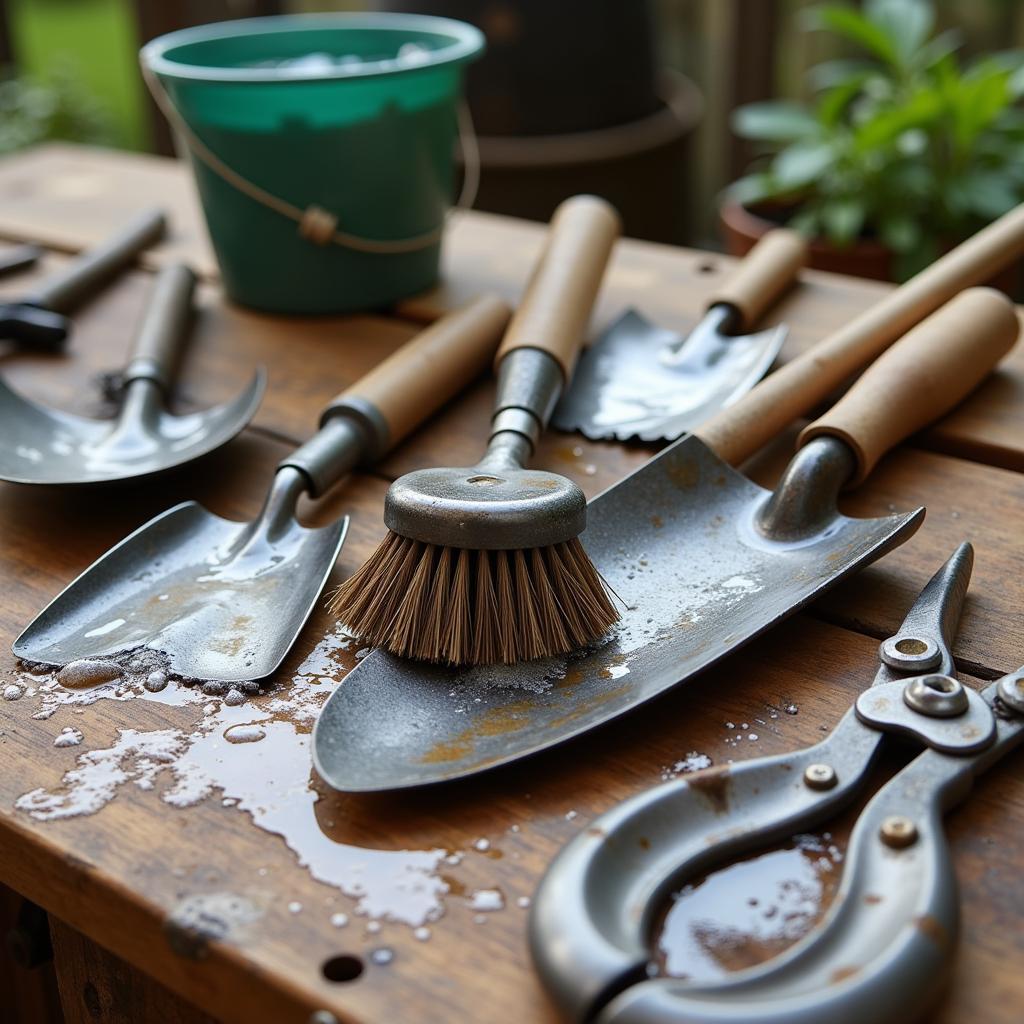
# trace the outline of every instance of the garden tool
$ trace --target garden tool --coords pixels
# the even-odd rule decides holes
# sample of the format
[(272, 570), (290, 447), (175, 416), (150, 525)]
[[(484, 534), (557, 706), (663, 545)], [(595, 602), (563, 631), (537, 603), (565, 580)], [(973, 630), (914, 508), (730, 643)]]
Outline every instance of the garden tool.
[[(685, 436), (589, 503), (585, 541), (597, 567), (627, 607), (607, 639), (572, 656), (456, 673), (409, 662), (377, 650), (362, 660), (329, 699), (314, 730), (315, 767), (330, 785), (344, 791), (388, 790), (461, 777), (541, 751), (617, 717), (692, 676), (799, 609), (845, 577), (906, 540), (921, 525), (924, 509), (871, 519), (849, 519), (836, 511), (841, 488), (860, 483), (886, 450), (949, 409), (970, 392), (1012, 346), (1019, 330), (1014, 307), (1000, 292), (972, 288), (925, 321), (877, 360), (832, 410), (802, 431), (799, 448), (773, 493), (753, 484), (721, 457), (718, 444), (727, 431)], [(732, 408), (739, 418), (757, 390)], [(754, 423), (747, 441), (767, 442)]]
[(8, 249), (0, 254), (0, 276), (5, 276), (34, 266), (38, 261), (41, 255), (41, 250), (37, 245), (25, 244)]
[(656, 326), (635, 310), (628, 310), (584, 352), (570, 388), (555, 411), (553, 422), (559, 430), (580, 432), (590, 439), (674, 440), (746, 394), (771, 366), (788, 333), (784, 325), (749, 334), (765, 310), (789, 287), (806, 259), (807, 244), (797, 233), (779, 228), (764, 235), (711, 300), (703, 318), (686, 338)]
[[(863, 692), (828, 737), (807, 749), (713, 768), (639, 794), (597, 818), (556, 856), (541, 882), (531, 908), (529, 938), (534, 963), (546, 988), (568, 1019), (606, 1024), (737, 1024), (861, 1024), (902, 1024), (923, 1016), (948, 975), (958, 927), (956, 880), (941, 824), (942, 815), (966, 797), (975, 778), (1024, 742), (1024, 667), (975, 692), (957, 681), (951, 650), (974, 559), (970, 544), (963, 544), (923, 590), (897, 633), (879, 646), (881, 663), (871, 687)], [(925, 749), (881, 787), (857, 818), (846, 852), (839, 891), (817, 927), (776, 958), (711, 981), (659, 976), (649, 948), (659, 908), (686, 883), (754, 850), (823, 823), (867, 790), (870, 770), (890, 733)]]
[(131, 359), (123, 373), (123, 397), (118, 415), (112, 420), (96, 420), (41, 406), (17, 394), (0, 379), (0, 478), (13, 483), (63, 485), (105, 483), (151, 475), (197, 459), (229, 442), (249, 422), (259, 405), (265, 385), (265, 372), (260, 368), (244, 391), (230, 402), (200, 412), (177, 415), (164, 409), (179, 351), (186, 340), (191, 317), (195, 278), (189, 267), (179, 264), (167, 266), (158, 276), (139, 329)]
[(507, 305), (489, 295), (441, 319), (332, 401), (322, 415), (320, 431), (279, 463), (260, 515), (252, 522), (234, 522), (211, 513), (196, 502), (185, 502), (152, 519), (100, 558), (39, 614), (12, 646), (16, 657), (58, 665), (85, 658), (131, 657), (141, 647), (164, 655), (168, 670), (186, 678), (230, 682), (252, 681), (270, 675), (281, 663), (307, 619), (324, 586), (347, 532), (347, 516), (323, 528), (307, 529), (296, 520), (296, 505), (303, 493), (317, 499), (357, 465), (376, 460), (483, 371), (491, 359), (510, 313)]
[(452, 665), (509, 663), (569, 652), (603, 635), (619, 616), (578, 537), (586, 525), (586, 498), (579, 486), (563, 476), (526, 467), (559, 394), (572, 374), (582, 337), (621, 223), (615, 208), (597, 197), (582, 195), (566, 199), (554, 212), (546, 243), (494, 360), (498, 386), (485, 454), (475, 466), (419, 469), (402, 476), (389, 487), (383, 508), (388, 535), (362, 567), (335, 594), (330, 607), (347, 629), (364, 641), (406, 657)]
[(69, 313), (135, 260), (141, 252), (161, 239), (166, 229), (165, 215), (157, 208), (145, 212), (130, 222), (120, 231), (98, 246), (79, 255), (62, 270), (40, 283), (20, 301), (0, 302), (0, 336), (37, 349), (54, 350), (60, 347), (70, 331)]

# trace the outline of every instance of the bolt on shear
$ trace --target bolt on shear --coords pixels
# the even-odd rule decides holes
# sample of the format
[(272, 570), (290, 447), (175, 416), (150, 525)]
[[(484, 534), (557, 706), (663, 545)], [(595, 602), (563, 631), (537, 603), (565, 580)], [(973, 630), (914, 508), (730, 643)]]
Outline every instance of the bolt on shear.
[[(569, 1018), (606, 1024), (839, 1024), (905, 1022), (924, 1012), (945, 977), (959, 923), (956, 881), (941, 824), (942, 815), (967, 795), (973, 779), (1024, 741), (1024, 667), (975, 692), (958, 682), (950, 649), (972, 572), (973, 548), (965, 542), (927, 584), (896, 634), (882, 643), (876, 678), (825, 740), (801, 751), (751, 760), (666, 784), (634, 797), (603, 815), (560, 852), (541, 881), (530, 915), (529, 936), (533, 960), (546, 988)], [(911, 739), (925, 748), (874, 795), (859, 816), (849, 842), (841, 884), (833, 904), (815, 929), (777, 958), (706, 983), (651, 975), (651, 937), (657, 913), (684, 880), (709, 872), (737, 857), (827, 820), (861, 793), (888, 732)]]

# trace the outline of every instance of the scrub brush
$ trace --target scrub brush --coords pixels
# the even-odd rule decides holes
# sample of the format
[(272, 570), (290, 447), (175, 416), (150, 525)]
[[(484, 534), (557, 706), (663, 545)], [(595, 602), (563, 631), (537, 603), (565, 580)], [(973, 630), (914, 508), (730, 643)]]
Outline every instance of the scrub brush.
[(496, 355), (497, 395), (486, 454), (475, 467), (416, 470), (394, 481), (387, 493), (383, 518), (390, 532), (372, 556), (334, 595), (330, 608), (356, 636), (401, 656), (450, 665), (509, 663), (566, 653), (599, 638), (619, 618), (602, 579), (578, 540), (586, 525), (586, 499), (578, 485), (557, 474), (523, 468), (570, 378), (607, 261), (621, 225), (615, 209), (595, 196), (576, 196), (562, 203), (553, 216), (546, 246)]

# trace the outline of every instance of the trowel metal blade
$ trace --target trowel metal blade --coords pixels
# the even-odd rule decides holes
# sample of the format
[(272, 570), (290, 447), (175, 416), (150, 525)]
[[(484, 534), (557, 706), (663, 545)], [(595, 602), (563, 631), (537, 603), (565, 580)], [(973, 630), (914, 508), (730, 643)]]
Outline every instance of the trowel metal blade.
[(786, 327), (780, 326), (746, 336), (724, 335), (701, 322), (687, 338), (654, 325), (635, 310), (628, 310), (583, 353), (569, 389), (557, 408), (552, 421), (555, 427), (566, 432), (578, 431), (593, 440), (675, 440), (743, 396), (767, 372), (786, 338)]
[(270, 534), (259, 522), (236, 522), (214, 515), (195, 502), (187, 502), (157, 516), (102, 556), (48, 605), (13, 644), (14, 654), (22, 659), (60, 665), (80, 659), (110, 657), (145, 647), (166, 654), (170, 670), (187, 678), (233, 682), (260, 679), (276, 671), (317, 602), (345, 538), (348, 518), (319, 529), (308, 529), (296, 523)]
[(95, 420), (42, 406), (21, 396), (0, 379), (0, 479), (13, 483), (57, 485), (97, 484), (132, 479), (159, 473), (202, 457), (233, 440), (254, 416), (265, 389), (266, 374), (259, 369), (242, 392), (227, 403), (194, 413), (174, 414), (156, 408), (148, 421), (126, 423), (119, 417), (112, 420)]
[(622, 715), (709, 666), (816, 598), (839, 580), (903, 542), (921, 522), (925, 510), (873, 519), (851, 519), (838, 514), (818, 535), (796, 542), (766, 541), (754, 527), (755, 515), (770, 494), (731, 468), (694, 436), (687, 436), (590, 502), (583, 542), (599, 570), (627, 605), (621, 621), (602, 645), (573, 657), (457, 671), (406, 661), (377, 650), (362, 660), (328, 701), (314, 730), (314, 759), (317, 770), (330, 785), (345, 792), (398, 789), (464, 777), (544, 750)]

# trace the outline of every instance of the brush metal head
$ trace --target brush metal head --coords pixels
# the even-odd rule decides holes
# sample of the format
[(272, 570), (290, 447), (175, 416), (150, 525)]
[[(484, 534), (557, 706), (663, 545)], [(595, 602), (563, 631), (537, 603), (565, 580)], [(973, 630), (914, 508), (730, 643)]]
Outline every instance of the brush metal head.
[(499, 469), (483, 464), (467, 468), (435, 468), (414, 471), (394, 481), (385, 499), (384, 521), (390, 530), (404, 537), (439, 546), (485, 550), (508, 550), (549, 546), (579, 537), (586, 525), (586, 498), (579, 486), (562, 476), (546, 471), (505, 467)]

